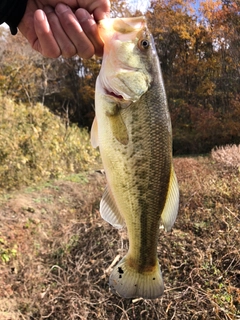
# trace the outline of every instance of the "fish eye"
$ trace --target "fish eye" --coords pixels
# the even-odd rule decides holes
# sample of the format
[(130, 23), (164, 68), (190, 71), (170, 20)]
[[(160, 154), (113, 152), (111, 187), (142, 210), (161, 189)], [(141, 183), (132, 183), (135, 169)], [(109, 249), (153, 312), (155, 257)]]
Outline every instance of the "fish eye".
[(149, 45), (150, 47), (150, 43), (148, 39), (141, 39), (139, 42), (139, 48), (142, 49), (146, 49), (144, 50), (148, 49)]

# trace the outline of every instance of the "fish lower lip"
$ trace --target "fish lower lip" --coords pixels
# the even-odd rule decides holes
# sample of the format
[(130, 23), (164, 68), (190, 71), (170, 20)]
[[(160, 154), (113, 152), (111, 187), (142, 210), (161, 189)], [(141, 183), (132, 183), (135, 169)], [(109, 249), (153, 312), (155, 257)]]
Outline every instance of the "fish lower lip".
[(105, 90), (105, 91), (107, 95), (115, 98), (119, 100), (123, 100), (123, 96), (121, 95), (119, 95), (113, 92), (106, 89)]

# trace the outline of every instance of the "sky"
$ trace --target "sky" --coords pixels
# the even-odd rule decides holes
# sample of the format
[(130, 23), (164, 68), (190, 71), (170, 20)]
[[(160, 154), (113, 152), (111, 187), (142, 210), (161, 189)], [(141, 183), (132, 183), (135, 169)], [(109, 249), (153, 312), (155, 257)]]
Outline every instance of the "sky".
[(130, 7), (132, 11), (136, 11), (139, 10), (143, 12), (141, 13), (145, 13), (150, 4), (150, 0), (129, 0), (125, 2), (129, 3), (129, 7)]
[[(147, 11), (148, 6), (149, 6), (151, 1), (149, 0), (126, 0), (127, 3), (129, 3), (129, 7), (130, 7), (132, 11), (140, 10), (141, 11), (144, 13)], [(190, 3), (195, 2), (194, 5), (195, 9), (197, 10), (199, 8), (200, 0), (197, 0), (193, 1), (189, 0)]]

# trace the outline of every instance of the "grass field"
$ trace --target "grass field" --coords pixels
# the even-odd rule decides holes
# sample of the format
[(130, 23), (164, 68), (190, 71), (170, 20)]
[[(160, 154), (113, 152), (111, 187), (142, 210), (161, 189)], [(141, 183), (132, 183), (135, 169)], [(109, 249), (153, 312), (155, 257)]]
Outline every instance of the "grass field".
[(181, 197), (179, 215), (172, 231), (168, 233), (161, 231), (159, 239), (158, 253), (165, 284), (165, 294), (157, 300), (123, 299), (110, 292), (108, 281), (114, 259), (116, 261), (125, 254), (128, 246), (126, 230), (117, 231), (100, 218), (98, 209), (106, 178), (100, 173), (91, 171), (69, 176), (63, 180), (50, 181), (7, 194), (2, 194), (0, 204), (0, 320), (7, 320), (71, 320), (84, 319), (115, 320), (140, 319), (195, 320), (199, 319), (214, 320), (240, 320), (240, 173), (238, 165), (227, 164), (218, 157), (176, 158), (174, 162), (179, 182)]

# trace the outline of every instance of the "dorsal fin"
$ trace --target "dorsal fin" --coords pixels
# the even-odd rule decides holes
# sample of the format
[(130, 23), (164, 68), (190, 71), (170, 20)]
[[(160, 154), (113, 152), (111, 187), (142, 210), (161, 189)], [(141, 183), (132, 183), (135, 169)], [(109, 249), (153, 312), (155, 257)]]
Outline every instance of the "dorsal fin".
[(120, 213), (118, 209), (115, 201), (108, 187), (107, 185), (100, 203), (100, 213), (103, 219), (112, 225), (116, 228), (122, 228), (124, 224), (124, 220)]

